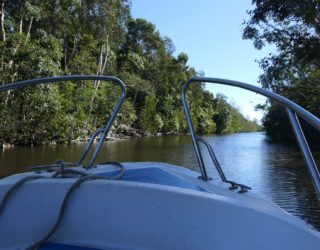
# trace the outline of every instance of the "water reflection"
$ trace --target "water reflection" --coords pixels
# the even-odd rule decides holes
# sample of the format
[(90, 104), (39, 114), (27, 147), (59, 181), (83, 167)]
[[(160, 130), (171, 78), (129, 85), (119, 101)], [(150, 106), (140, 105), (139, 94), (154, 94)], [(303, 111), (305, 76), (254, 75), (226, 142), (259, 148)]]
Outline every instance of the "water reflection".
[[(300, 152), (296, 145), (284, 145), (274, 144), (267, 141), (263, 133), (246, 133), (244, 134), (236, 134), (228, 136), (211, 136), (206, 138), (213, 146), (226, 174), (229, 178), (253, 187), (252, 191), (269, 199), (276, 203), (289, 212), (304, 219), (320, 230), (320, 203), (317, 199), (316, 193), (307, 170), (305, 166)], [(314, 155), (319, 159), (319, 154)], [(206, 156), (208, 161), (208, 154)]]
[[(209, 136), (205, 137), (213, 147), (228, 178), (253, 187), (252, 191), (272, 200), (289, 212), (304, 219), (320, 230), (320, 204), (317, 200), (316, 194), (299, 151), (294, 145), (285, 145), (273, 144), (267, 141), (263, 133), (243, 133), (223, 136)], [(101, 162), (111, 160), (124, 162), (129, 161), (161, 161), (183, 166), (193, 169), (198, 170), (192, 144), (189, 136), (170, 136), (166, 137), (131, 139), (126, 141), (112, 142), (106, 142), (97, 161)], [(76, 161), (80, 157), (84, 144), (75, 144), (71, 145), (45, 146), (31, 148), (23, 147), (10, 148), (2, 151), (0, 157), (0, 177), (28, 170), (26, 166), (38, 165), (51, 163), (58, 159), (63, 159), (67, 161)], [(210, 166), (208, 174), (218, 180), (217, 174), (210, 160), (208, 153), (204, 151), (204, 160)], [(319, 153), (315, 156), (320, 159)]]

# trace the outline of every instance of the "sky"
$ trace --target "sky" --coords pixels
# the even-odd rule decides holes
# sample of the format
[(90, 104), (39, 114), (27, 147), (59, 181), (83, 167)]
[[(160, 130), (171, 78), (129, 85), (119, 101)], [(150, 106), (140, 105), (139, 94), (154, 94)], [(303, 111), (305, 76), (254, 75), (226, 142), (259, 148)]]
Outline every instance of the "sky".
[[(256, 61), (268, 55), (271, 51), (270, 47), (264, 49), (260, 51), (255, 49), (251, 40), (242, 40), (243, 21), (249, 19), (249, 15), (245, 11), (252, 9), (251, 0), (196, 0), (132, 0), (132, 14), (134, 18), (143, 18), (154, 24), (162, 37), (166, 36), (170, 38), (175, 46), (176, 50), (174, 54), (177, 55), (181, 52), (187, 53), (189, 58), (188, 65), (195, 68), (198, 71), (203, 71), (207, 77), (214, 77), (240, 81), (259, 86), (258, 77), (262, 72)], [(238, 88), (226, 87), (215, 84), (207, 84), (206, 88), (214, 93), (223, 93), (228, 97), (228, 101), (238, 107), (243, 114), (251, 119), (256, 119), (260, 120), (263, 114), (254, 110), (255, 104), (264, 103), (265, 99), (261, 96)]]

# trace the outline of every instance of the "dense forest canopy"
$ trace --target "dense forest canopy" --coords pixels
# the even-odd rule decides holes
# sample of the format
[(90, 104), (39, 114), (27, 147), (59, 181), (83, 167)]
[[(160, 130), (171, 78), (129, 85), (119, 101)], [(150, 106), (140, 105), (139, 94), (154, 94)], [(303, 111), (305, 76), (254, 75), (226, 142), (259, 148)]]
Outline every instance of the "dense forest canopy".
[[(299, 104), (319, 117), (320, 115), (320, 5), (320, 0), (253, 0), (254, 9), (248, 12), (250, 16), (250, 20), (246, 22), (243, 37), (252, 40), (255, 47), (260, 49), (267, 44), (271, 44), (275, 46), (277, 50), (259, 62), (264, 73), (260, 77), (260, 81), (263, 87), (274, 91), (291, 99)], [(287, 139), (292, 137), (285, 111), (277, 106), (275, 103), (269, 102), (265, 107), (267, 113), (264, 119), (263, 124), (267, 132), (272, 138), (279, 139)], [(311, 127), (305, 127), (308, 137), (313, 140), (319, 139), (319, 135)]]
[[(146, 134), (163, 133), (186, 133), (187, 129), (180, 98), (183, 83), (191, 76), (197, 75), (197, 71), (188, 65), (188, 55), (184, 53), (174, 56), (174, 43), (167, 37), (162, 37), (153, 24), (143, 19), (134, 19), (130, 12), (130, 2), (125, 0), (57, 0), (51, 1), (19, 0), (5, 1), (1, 0), (0, 5), (0, 84), (6, 84), (21, 80), (58, 75), (79, 74), (112, 75), (119, 77), (127, 84), (128, 96), (114, 125), (113, 132), (131, 135), (142, 131)], [(110, 84), (97, 81), (92, 83), (85, 81), (77, 84), (58, 84), (1, 93), (0, 112), (2, 119), (0, 126), (0, 143), (27, 144), (35, 144), (53, 142), (66, 142), (87, 136), (105, 123), (119, 92), (112, 90)], [(194, 85), (188, 96), (191, 106), (191, 111), (196, 130), (200, 133), (226, 133), (257, 130), (258, 126), (247, 119), (221, 95), (215, 97), (200, 85)]]

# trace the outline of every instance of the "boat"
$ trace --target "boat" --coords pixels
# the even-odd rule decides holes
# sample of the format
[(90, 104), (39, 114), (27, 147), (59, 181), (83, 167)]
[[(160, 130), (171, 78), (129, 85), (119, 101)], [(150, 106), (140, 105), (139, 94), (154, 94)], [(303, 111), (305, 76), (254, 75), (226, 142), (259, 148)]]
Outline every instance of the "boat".
[[(249, 90), (273, 99), (286, 107), (289, 118), (316, 190), (320, 195), (320, 175), (298, 120), (303, 119), (320, 131), (320, 120), (304, 109), (286, 98), (258, 87), (244, 83), (217, 78), (193, 77), (183, 87), (182, 100), (192, 140), (201, 173), (183, 167), (161, 162), (109, 162), (97, 163), (96, 159), (120, 108), (126, 97), (126, 86), (119, 78), (108, 76), (91, 76), (75, 75), (58, 77), (40, 78), (0, 86), (0, 92), (40, 84), (50, 84), (56, 82), (79, 81), (87, 80), (110, 81), (121, 89), (122, 93), (105, 127), (96, 131), (88, 142), (78, 162), (70, 163), (61, 160), (49, 165), (34, 167), (30, 172), (11, 175), (0, 180), (0, 249), (160, 249), (208, 249), (225, 250), (234, 249), (247, 250), (254, 249), (295, 250), (300, 249), (309, 250), (320, 249), (320, 233), (304, 221), (288, 213), (275, 204), (260, 197), (252, 192), (250, 187), (227, 178), (211, 145), (203, 138), (195, 134), (187, 101), (186, 94), (191, 83), (208, 83), (223, 84)], [(203, 161), (200, 143), (205, 146), (221, 180), (217, 182), (208, 176), (207, 167)], [(89, 164), (84, 164), (84, 159), (89, 159)], [(98, 143), (93, 143), (99, 137)]]

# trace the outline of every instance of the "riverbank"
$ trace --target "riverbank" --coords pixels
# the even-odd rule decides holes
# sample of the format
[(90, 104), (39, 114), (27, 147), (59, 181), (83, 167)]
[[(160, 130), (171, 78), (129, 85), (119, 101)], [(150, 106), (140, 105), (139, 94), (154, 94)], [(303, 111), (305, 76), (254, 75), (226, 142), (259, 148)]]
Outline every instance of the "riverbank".
[[(131, 138), (148, 138), (152, 137), (173, 136), (181, 136), (188, 135), (188, 132), (183, 133), (173, 132), (175, 131), (153, 133), (139, 129), (133, 128), (129, 128), (125, 126), (115, 129), (111, 129), (107, 136), (106, 141), (122, 141), (127, 140)], [(52, 141), (48, 141), (40, 143), (23, 143), (25, 144), (19, 143), (15, 144), (6, 142), (0, 143), (0, 149), (9, 149), (18, 146), (31, 146), (29, 147), (44, 145), (63, 145), (78, 144), (87, 143), (91, 139), (92, 133), (89, 137), (87, 136), (61, 142)], [(240, 133), (261, 132), (263, 129), (256, 131), (240, 131), (233, 133), (216, 133), (210, 135), (231, 135), (236, 133)], [(98, 136), (97, 135), (96, 142), (102, 137)]]
[[(106, 139), (106, 141), (120, 141), (127, 140), (131, 138), (141, 138), (158, 137), (170, 135), (174, 135), (177, 136), (182, 135), (186, 135), (186, 133), (178, 133), (170, 131), (171, 132), (163, 133), (152, 133), (132, 128), (129, 129), (127, 128), (123, 130), (116, 130), (118, 131), (111, 130), (108, 135)], [(59, 143), (55, 141), (39, 143), (32, 143), (20, 144), (8, 143), (6, 142), (0, 143), (0, 149), (5, 149), (12, 148), (18, 146), (30, 146), (30, 147), (42, 145), (66, 145), (84, 143), (88, 142), (91, 138), (92, 137), (82, 137), (62, 142)], [(98, 136), (97, 135), (96, 141), (97, 141), (102, 137)]]

